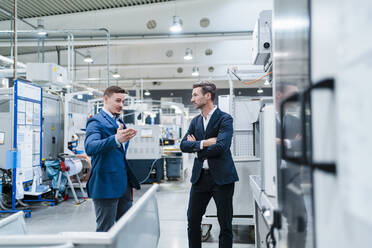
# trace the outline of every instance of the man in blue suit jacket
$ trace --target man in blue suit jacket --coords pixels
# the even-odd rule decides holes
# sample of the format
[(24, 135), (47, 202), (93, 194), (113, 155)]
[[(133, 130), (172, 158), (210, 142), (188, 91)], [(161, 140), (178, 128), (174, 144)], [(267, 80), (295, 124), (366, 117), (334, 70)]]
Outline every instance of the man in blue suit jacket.
[(136, 135), (135, 129), (126, 129), (124, 123), (119, 117), (122, 112), (125, 95), (125, 90), (116, 86), (111, 86), (104, 91), (104, 107), (99, 113), (88, 120), (86, 129), (85, 150), (87, 155), (91, 156), (92, 168), (91, 174), (87, 184), (88, 196), (93, 199), (96, 214), (97, 232), (104, 232), (109, 230), (112, 225), (132, 206), (132, 188), (140, 189), (140, 186), (129, 165), (126, 159), (126, 153), (130, 139)]
[(193, 85), (193, 89), (191, 101), (194, 105), (194, 107), (201, 110), (201, 115), (196, 116), (191, 122), (187, 133), (183, 139), (180, 147), (183, 152), (193, 153), (197, 152), (197, 156), (194, 161), (191, 180), (192, 185), (190, 193), (187, 215), (188, 219), (188, 236), (190, 248), (201, 248), (201, 221), (210, 200), (213, 196), (217, 209), (217, 215), (220, 227), (219, 244), (219, 248), (228, 248), (232, 247), (233, 238), (232, 227), (233, 203), (234, 183), (239, 180), (231, 154), (230, 149), (233, 133), (233, 118), (228, 114), (223, 112), (212, 104), (216, 94), (216, 86), (212, 83), (206, 81)]

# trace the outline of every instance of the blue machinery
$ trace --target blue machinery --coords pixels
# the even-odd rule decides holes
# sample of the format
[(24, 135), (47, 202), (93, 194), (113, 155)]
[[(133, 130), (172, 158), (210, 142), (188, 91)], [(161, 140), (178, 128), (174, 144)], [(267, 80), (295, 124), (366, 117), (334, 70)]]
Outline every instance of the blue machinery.
[[(17, 191), (17, 186), (20, 196), (23, 192), (23, 184), (31, 182), (34, 177), (34, 167), (41, 166), (42, 142), (42, 112), (43, 96), (42, 87), (18, 79), (14, 81), (13, 94), (13, 104), (9, 107), (13, 109), (12, 121), (13, 131), (12, 140), (12, 144), (11, 149), (6, 151), (6, 169), (12, 169), (12, 194), (11, 192), (12, 204), (11, 209), (1, 210), (0, 213), (9, 213), (21, 211), (25, 212), (27, 217), (31, 217), (31, 210), (25, 209), (20, 210), (16, 209)], [(26, 138), (27, 135), (31, 135), (32, 143), (28, 147), (20, 145)], [(20, 132), (21, 128), (25, 130), (24, 132)], [(28, 127), (28, 134), (25, 132)], [(26, 148), (31, 148), (31, 151), (30, 151)], [(22, 158), (22, 154), (25, 156)]]

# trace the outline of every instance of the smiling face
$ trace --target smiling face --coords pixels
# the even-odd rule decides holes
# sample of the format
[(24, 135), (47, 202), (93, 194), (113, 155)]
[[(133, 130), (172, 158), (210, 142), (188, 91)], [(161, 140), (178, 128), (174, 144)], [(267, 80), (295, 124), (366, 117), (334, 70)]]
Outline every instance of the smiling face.
[(120, 93), (114, 93), (110, 96), (106, 95), (104, 97), (104, 105), (105, 109), (106, 109), (114, 115), (120, 115), (122, 112), (124, 103), (125, 95), (126, 94)]
[(195, 109), (202, 109), (211, 99), (211, 95), (209, 92), (204, 95), (201, 87), (197, 87), (193, 89), (192, 94), (191, 102), (193, 103)]

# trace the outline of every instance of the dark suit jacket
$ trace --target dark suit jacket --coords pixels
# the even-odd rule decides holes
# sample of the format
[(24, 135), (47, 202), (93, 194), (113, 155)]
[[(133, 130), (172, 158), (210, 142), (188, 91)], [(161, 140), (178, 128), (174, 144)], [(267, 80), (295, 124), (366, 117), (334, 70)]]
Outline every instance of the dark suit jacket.
[[(286, 137), (283, 138), (286, 139), (291, 143), (291, 147), (289, 150), (287, 147), (286, 152), (287, 154), (293, 156), (294, 156), (297, 151), (297, 153), (301, 151), (302, 140), (301, 139), (297, 140), (295, 139), (296, 135), (301, 134), (301, 119), (291, 114), (285, 114), (283, 117), (284, 126)], [(280, 123), (278, 115), (276, 117), (276, 130), (277, 138), (282, 138), (281, 136)], [(277, 151), (278, 163), (281, 159), (281, 148), (280, 143), (277, 148)]]
[(88, 120), (86, 129), (85, 150), (87, 155), (91, 156), (92, 170), (87, 185), (88, 196), (94, 199), (115, 198), (120, 198), (125, 194), (127, 185), (139, 190), (140, 186), (129, 165), (126, 159), (126, 153), (129, 142), (126, 145), (125, 153), (121, 145), (119, 148), (114, 138), (118, 128), (116, 121), (105, 112), (101, 110), (98, 114)]
[[(231, 154), (230, 148), (233, 134), (233, 120), (231, 116), (217, 108), (211, 117), (205, 132), (204, 129), (202, 115), (196, 116), (191, 122), (188, 131), (182, 141), (180, 147), (183, 152), (193, 153), (197, 151), (197, 158), (195, 158), (192, 172), (191, 183), (195, 184), (199, 179), (203, 165), (204, 160), (207, 159), (211, 174), (216, 184), (220, 185), (229, 184), (239, 180)], [(200, 150), (200, 141), (217, 136), (217, 143), (207, 148)], [(187, 141), (187, 136), (193, 134), (197, 141)]]

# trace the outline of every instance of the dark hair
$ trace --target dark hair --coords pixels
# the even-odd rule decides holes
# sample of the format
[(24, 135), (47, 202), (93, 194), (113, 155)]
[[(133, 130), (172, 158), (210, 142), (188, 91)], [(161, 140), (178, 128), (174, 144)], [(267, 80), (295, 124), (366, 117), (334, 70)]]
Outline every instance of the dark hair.
[(214, 101), (216, 94), (216, 88), (215, 84), (209, 81), (203, 81), (196, 83), (193, 85), (193, 89), (196, 88), (200, 87), (202, 89), (203, 95), (210, 93), (211, 95), (211, 100)]
[(106, 89), (104, 92), (104, 96), (106, 96), (110, 97), (115, 93), (120, 93), (125, 94), (127, 93), (126, 90), (122, 89), (121, 87), (115, 86), (111, 86), (107, 88)]

